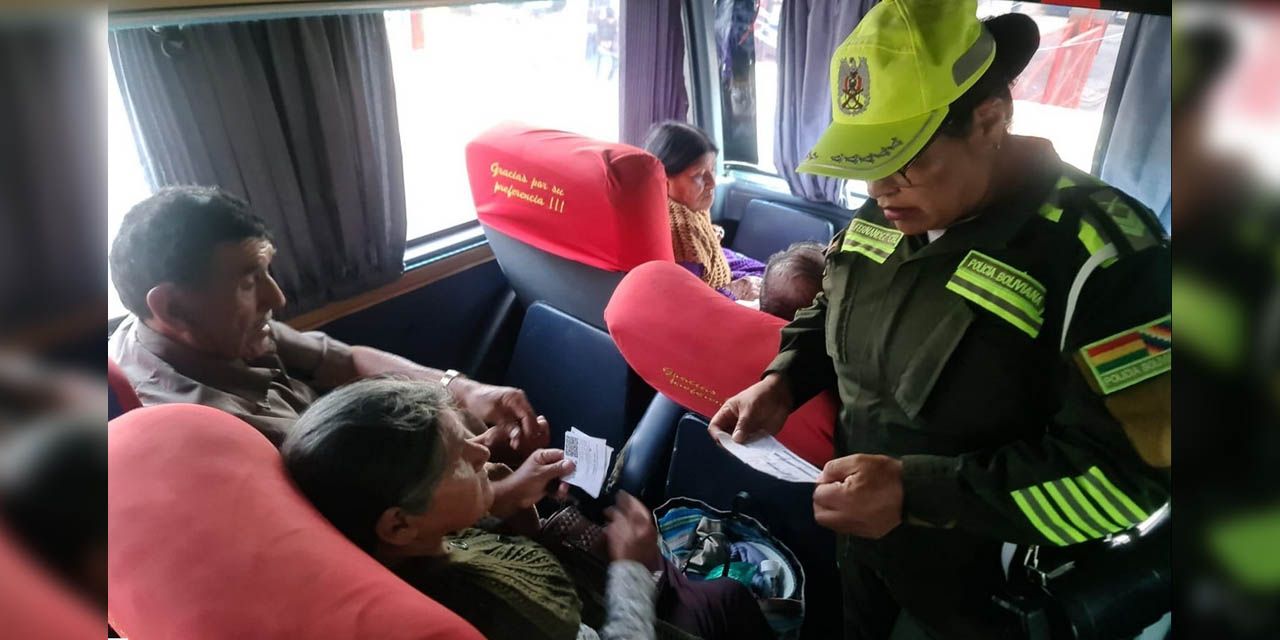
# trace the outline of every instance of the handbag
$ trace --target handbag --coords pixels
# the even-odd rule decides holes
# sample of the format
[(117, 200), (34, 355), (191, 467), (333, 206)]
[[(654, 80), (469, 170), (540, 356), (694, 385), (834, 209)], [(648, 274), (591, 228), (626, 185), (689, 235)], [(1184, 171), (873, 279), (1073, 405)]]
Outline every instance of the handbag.
[(537, 541), (553, 551), (557, 549), (571, 549), (587, 556), (598, 563), (601, 568), (607, 568), (609, 561), (608, 547), (603, 528), (585, 517), (575, 504), (565, 506), (543, 521)]
[[(693, 567), (706, 568), (706, 561), (700, 557), (711, 547), (728, 543), (748, 543), (763, 556), (781, 568), (779, 595), (755, 597), (775, 635), (781, 639), (797, 639), (804, 620), (804, 570), (794, 553), (775, 537), (757, 520), (736, 510), (726, 512), (714, 508), (699, 500), (682, 497), (670, 498), (653, 512), (658, 522), (659, 543), (662, 553), (674, 566), (687, 573)], [(718, 568), (720, 575), (735, 576), (727, 564)]]

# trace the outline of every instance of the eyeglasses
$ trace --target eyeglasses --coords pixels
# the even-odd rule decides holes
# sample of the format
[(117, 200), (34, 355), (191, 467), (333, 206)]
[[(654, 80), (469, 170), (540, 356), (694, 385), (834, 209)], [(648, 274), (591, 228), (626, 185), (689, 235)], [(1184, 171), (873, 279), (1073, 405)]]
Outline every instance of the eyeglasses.
[(923, 147), (905, 164), (897, 172), (902, 178), (908, 186), (913, 185), (907, 174), (908, 169), (925, 153), (947, 125), (948, 121), (944, 121), (931, 136)]

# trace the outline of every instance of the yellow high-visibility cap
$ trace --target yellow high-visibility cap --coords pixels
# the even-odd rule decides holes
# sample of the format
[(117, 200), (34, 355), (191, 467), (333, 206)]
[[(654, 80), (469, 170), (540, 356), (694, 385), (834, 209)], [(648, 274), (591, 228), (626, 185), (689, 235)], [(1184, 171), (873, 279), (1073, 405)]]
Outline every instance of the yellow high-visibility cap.
[(1023, 69), (1038, 45), (1038, 31), (1032, 18), (1021, 14), (1008, 14), (981, 23), (976, 16), (976, 0), (884, 0), (869, 11), (835, 52), (831, 62), (832, 123), (796, 170), (800, 172), (863, 180), (880, 179), (898, 170), (920, 152), (947, 117), (949, 106), (985, 74), (995, 62), (1010, 81)]

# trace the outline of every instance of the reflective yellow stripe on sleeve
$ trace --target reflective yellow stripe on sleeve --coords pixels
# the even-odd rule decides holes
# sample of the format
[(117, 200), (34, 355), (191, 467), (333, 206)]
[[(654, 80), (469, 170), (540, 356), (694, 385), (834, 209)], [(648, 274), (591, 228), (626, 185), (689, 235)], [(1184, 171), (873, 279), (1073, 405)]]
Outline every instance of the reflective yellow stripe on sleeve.
[(1045, 522), (1041, 520), (1035, 509), (1032, 508), (1023, 491), (1013, 491), (1012, 497), (1023, 513), (1035, 528), (1050, 541), (1059, 546), (1066, 546), (1067, 544), (1055, 531), (1047, 526)]
[[(1049, 541), (1060, 546), (1102, 538), (1145, 520), (1149, 516), (1138, 505), (1109, 481), (1100, 469), (1091, 466), (1084, 474), (1052, 480), (1033, 486), (1012, 491), (1010, 495), (1030, 524)], [(1110, 517), (1104, 517), (1098, 506)]]
[(1060, 529), (1066, 533), (1068, 537), (1077, 542), (1083, 542), (1089, 539), (1065, 522), (1049, 502), (1039, 487), (1032, 487), (1028, 490), (1035, 501), (1047, 515), (1050, 521)]
[(1122, 530), (1125, 526), (1119, 525), (1104, 517), (1083, 494), (1078, 485), (1073, 478), (1068, 477), (1062, 479), (1063, 484), (1067, 487), (1068, 493), (1074, 497), (1093, 521), (1102, 529), (1108, 533), (1113, 533)]
[(1136, 517), (1135, 523), (1143, 521), (1150, 516), (1144, 511), (1126, 495), (1113, 485), (1097, 467), (1092, 467), (1087, 471), (1095, 478), (1113, 495), (1127, 508), (1132, 515)]
[(1099, 533), (1087, 523), (1084, 520), (1076, 510), (1072, 504), (1053, 482), (1044, 484), (1045, 490), (1054, 500), (1056, 504), (1068, 518), (1074, 526), (1085, 534), (1091, 539), (1101, 538), (1103, 534)]

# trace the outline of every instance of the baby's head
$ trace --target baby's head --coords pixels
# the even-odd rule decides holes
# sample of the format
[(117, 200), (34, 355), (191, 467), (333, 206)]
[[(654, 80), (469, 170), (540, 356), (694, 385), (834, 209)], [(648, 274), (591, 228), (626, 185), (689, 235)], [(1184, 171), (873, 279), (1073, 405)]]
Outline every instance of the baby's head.
[(825, 263), (824, 246), (814, 242), (800, 242), (792, 245), (769, 258), (763, 279), (760, 300), (760, 310), (788, 321), (793, 320), (796, 312), (800, 309), (810, 306), (818, 292), (822, 290), (822, 277)]

